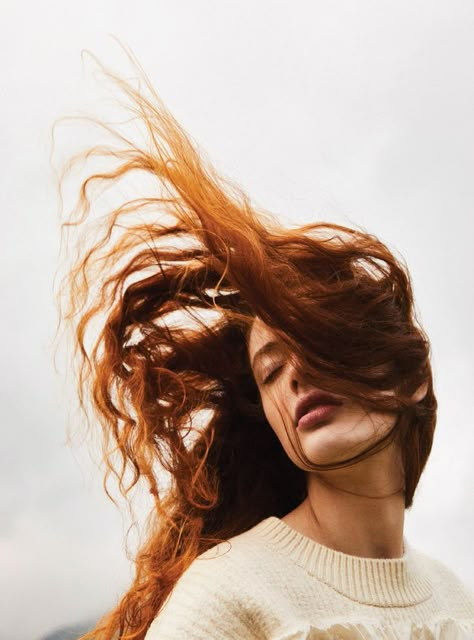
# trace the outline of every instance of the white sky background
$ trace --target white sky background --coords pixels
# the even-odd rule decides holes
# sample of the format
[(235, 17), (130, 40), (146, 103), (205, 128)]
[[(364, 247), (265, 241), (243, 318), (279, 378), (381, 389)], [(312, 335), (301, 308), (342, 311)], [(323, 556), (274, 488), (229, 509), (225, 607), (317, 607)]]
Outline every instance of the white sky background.
[[(292, 223), (325, 220), (362, 225), (404, 256), (411, 270), (420, 317), (431, 339), (439, 416), (433, 451), (405, 524), (410, 543), (442, 560), (474, 589), (472, 542), (474, 538), (473, 491), (473, 341), (472, 250), (474, 203), (474, 6), (470, 0), (384, 0), (281, 2), (273, 0), (124, 2), (120, 0), (42, 3), (3, 1), (0, 22), (3, 53), (1, 117), (2, 235), (0, 258), (2, 358), (1, 389), (0, 520), (0, 640), (35, 639), (56, 626), (95, 616), (112, 606), (129, 584), (131, 573), (123, 548), (122, 517), (101, 491), (102, 476), (89, 462), (83, 450), (72, 451), (65, 444), (67, 415), (63, 379), (53, 371), (51, 345), (56, 319), (51, 289), (58, 251), (57, 201), (53, 174), (49, 164), (51, 126), (56, 118), (86, 109), (93, 113), (98, 92), (81, 60), (81, 50), (87, 47), (118, 72), (130, 70), (123, 54), (109, 33), (131, 46), (167, 106), (209, 155), (219, 170), (239, 182), (256, 202)], [(67, 143), (72, 154), (82, 141), (70, 136)]]

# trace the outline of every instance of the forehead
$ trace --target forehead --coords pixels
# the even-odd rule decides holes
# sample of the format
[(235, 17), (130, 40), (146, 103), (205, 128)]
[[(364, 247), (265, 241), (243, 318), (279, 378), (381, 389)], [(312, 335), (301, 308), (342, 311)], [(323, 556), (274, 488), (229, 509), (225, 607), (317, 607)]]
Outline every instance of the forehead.
[(252, 325), (249, 336), (248, 345), (248, 351), (251, 356), (257, 352), (259, 348), (271, 339), (276, 339), (277, 337), (273, 330), (269, 327), (258, 317), (256, 317)]

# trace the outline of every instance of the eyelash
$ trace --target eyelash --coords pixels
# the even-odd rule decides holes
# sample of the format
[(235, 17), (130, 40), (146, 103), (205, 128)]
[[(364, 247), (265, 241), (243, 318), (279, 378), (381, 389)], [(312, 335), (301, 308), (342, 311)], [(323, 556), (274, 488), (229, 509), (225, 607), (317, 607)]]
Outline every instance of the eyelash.
[(274, 376), (283, 366), (283, 365), (276, 367), (262, 382), (262, 385), (264, 385), (268, 383)]

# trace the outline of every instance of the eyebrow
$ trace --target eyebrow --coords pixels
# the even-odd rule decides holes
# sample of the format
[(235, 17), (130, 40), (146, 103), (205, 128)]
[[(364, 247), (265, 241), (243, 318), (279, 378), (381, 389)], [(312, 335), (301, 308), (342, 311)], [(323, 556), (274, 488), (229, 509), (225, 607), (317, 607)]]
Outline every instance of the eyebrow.
[(275, 348), (280, 346), (278, 341), (272, 340), (263, 345), (259, 350), (254, 354), (252, 362), (252, 369), (255, 370), (255, 365), (256, 361), (264, 355), (270, 352), (275, 350)]

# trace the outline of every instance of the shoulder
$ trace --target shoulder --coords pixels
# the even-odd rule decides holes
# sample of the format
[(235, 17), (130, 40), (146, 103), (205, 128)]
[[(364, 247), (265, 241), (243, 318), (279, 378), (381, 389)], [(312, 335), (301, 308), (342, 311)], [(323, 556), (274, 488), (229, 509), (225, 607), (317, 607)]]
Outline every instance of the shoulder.
[(255, 605), (252, 593), (252, 551), (258, 554), (244, 533), (212, 547), (195, 558), (178, 580), (147, 633), (145, 640), (172, 640), (180, 638), (196, 639), (207, 638), (231, 638), (254, 639), (259, 637), (258, 628), (258, 609)]
[(462, 601), (470, 608), (474, 611), (474, 594), (467, 584), (448, 566), (442, 561), (416, 548), (411, 547), (411, 551), (419, 571), (426, 575), (435, 591), (439, 594), (443, 594), (443, 597), (450, 599), (459, 603)]
[(453, 570), (444, 562), (428, 553), (410, 545), (410, 550), (416, 562), (418, 567), (422, 568), (436, 578), (448, 579), (458, 584), (463, 584), (460, 579)]

